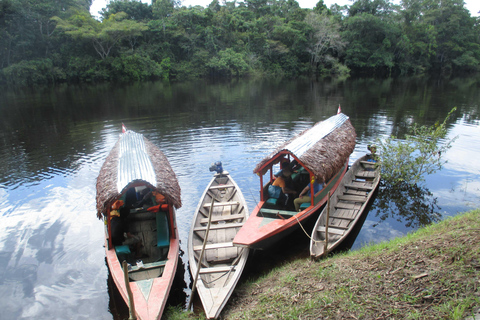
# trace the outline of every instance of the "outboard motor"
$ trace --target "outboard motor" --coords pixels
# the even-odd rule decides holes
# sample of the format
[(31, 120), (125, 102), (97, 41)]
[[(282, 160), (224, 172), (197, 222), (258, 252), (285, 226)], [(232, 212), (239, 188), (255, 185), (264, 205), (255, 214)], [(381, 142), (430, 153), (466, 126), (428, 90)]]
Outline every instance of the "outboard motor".
[(216, 162), (212, 164), (211, 165), (209, 169), (211, 172), (214, 171), (215, 171), (220, 174), (221, 172), (222, 174), (223, 170), (222, 163), (219, 161)]

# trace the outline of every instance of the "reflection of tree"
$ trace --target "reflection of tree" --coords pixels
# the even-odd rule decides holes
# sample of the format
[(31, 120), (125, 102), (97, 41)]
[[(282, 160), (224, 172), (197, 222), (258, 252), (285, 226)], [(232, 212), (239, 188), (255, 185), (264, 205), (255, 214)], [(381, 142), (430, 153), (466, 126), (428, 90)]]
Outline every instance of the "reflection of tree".
[(399, 222), (406, 221), (406, 227), (416, 228), (425, 226), (440, 220), (441, 216), (439, 212), (440, 208), (437, 204), (437, 199), (427, 188), (414, 184), (410, 184), (406, 182), (399, 182), (395, 184), (385, 184), (383, 181), (379, 189), (378, 195), (371, 208), (377, 210), (376, 216), (380, 216), (380, 222), (389, 218), (396, 218)]

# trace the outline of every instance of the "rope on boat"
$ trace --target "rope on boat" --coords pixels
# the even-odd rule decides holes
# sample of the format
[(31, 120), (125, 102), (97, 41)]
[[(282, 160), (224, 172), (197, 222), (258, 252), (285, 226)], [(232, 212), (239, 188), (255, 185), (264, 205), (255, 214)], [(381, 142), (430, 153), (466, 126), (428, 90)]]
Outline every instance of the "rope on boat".
[(296, 216), (296, 215), (294, 216), (301, 228), (305, 234), (309, 239), (315, 243), (319, 242), (323, 242), (322, 241), (314, 240), (312, 238), (306, 231), (301, 223)]
[[(330, 202), (330, 191), (328, 192), (327, 205), (327, 212), (326, 233), (326, 237), (325, 241), (318, 240), (314, 240), (306, 231), (301, 223), (296, 216), (297, 215), (294, 216), (303, 231), (310, 240), (316, 244), (317, 243), (323, 242), (325, 243), (325, 247), (327, 247), (328, 243), (328, 222), (329, 218)], [(326, 249), (328, 248), (325, 248), (324, 252), (328, 251)]]

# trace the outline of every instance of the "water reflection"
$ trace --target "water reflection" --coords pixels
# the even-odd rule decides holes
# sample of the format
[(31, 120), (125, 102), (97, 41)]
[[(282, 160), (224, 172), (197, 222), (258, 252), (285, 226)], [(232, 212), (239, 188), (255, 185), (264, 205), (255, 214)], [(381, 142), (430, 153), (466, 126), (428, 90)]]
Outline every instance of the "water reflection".
[(430, 224), (439, 221), (442, 216), (440, 212), (440, 208), (437, 203), (437, 198), (425, 187), (403, 181), (393, 185), (382, 182), (379, 188), (378, 195), (372, 208), (376, 210), (375, 216), (379, 218), (378, 223), (374, 227), (384, 221), (390, 219), (395, 219), (404, 223), (406, 227), (416, 229)]
[[(86, 86), (64, 86), (4, 91), (0, 97), (0, 229), (0, 306), (4, 312), (0, 319), (76, 319), (81, 318), (110, 319), (117, 316), (108, 310), (109, 301), (108, 272), (105, 262), (103, 225), (95, 218), (95, 180), (104, 160), (118, 138), (121, 123), (143, 134), (166, 154), (179, 180), (183, 206), (177, 213), (181, 249), (185, 251), (192, 216), (203, 191), (211, 178), (208, 166), (219, 159), (241, 187), (251, 211), (258, 201), (259, 179), (251, 172), (256, 164), (279, 144), (316, 122), (334, 114), (340, 103), (344, 112), (349, 115), (357, 133), (357, 148), (350, 161), (356, 160), (376, 138), (391, 134), (401, 135), (412, 122), (429, 125), (442, 118), (456, 105), (458, 110), (449, 126), (449, 135), (460, 137), (445, 156), (448, 162), (442, 170), (426, 179), (425, 187), (395, 190), (381, 189), (354, 242), (352, 248), (402, 235), (418, 227), (476, 206), (480, 198), (480, 169), (472, 159), (480, 159), (480, 150), (474, 149), (480, 135), (479, 81), (478, 77), (447, 81), (423, 78), (371, 80), (367, 79), (330, 80), (319, 82), (301, 79), (295, 81), (275, 80), (237, 80), (209, 83), (205, 81), (172, 84), (157, 82), (117, 86), (109, 84)], [(249, 277), (259, 276), (258, 267), (273, 268), (286, 260), (308, 256), (308, 238), (300, 231), (270, 251), (255, 253), (247, 265), (245, 275)], [(190, 282), (186, 257), (181, 255), (180, 283), (174, 284), (182, 301), (189, 292)]]

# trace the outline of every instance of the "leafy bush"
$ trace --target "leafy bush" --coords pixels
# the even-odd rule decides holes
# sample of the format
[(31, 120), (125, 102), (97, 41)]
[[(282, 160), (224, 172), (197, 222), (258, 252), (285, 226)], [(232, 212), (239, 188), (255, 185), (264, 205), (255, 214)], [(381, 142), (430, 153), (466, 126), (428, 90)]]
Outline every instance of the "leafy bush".
[(170, 64), (169, 59), (164, 60), (160, 65), (149, 57), (138, 54), (134, 54), (132, 55), (116, 57), (109, 61), (115, 79), (121, 81), (140, 80), (144, 80), (158, 78), (168, 78), (169, 74)]
[(55, 75), (60, 71), (53, 67), (53, 62), (49, 59), (41, 59), (39, 60), (28, 60), (20, 61), (19, 63), (13, 64), (3, 69), (3, 76), (6, 82), (12, 84), (24, 86), (35, 84), (43, 84), (52, 83), (56, 77)]
[(388, 183), (395, 184), (400, 182), (415, 183), (424, 181), (424, 175), (430, 174), (440, 170), (445, 162), (442, 158), (442, 154), (449, 149), (456, 138), (449, 140), (445, 140), (447, 132), (446, 122), (450, 116), (457, 108), (453, 108), (445, 119), (441, 124), (437, 123), (433, 126), (419, 126), (415, 123), (411, 130), (411, 134), (407, 134), (404, 140), (399, 140), (394, 136), (390, 136), (384, 141), (378, 140), (382, 169), (382, 179)]
[(214, 74), (224, 75), (226, 76), (237, 75), (235, 76), (243, 75), (248, 70), (248, 66), (244, 59), (243, 55), (234, 51), (233, 49), (229, 48), (228, 49), (220, 51), (217, 56), (211, 58), (207, 65), (211, 69)]

